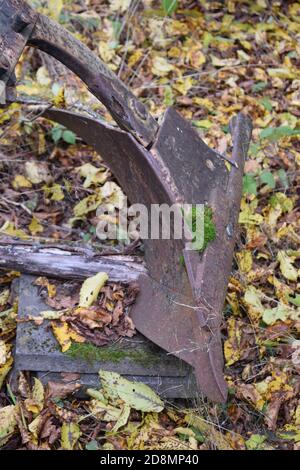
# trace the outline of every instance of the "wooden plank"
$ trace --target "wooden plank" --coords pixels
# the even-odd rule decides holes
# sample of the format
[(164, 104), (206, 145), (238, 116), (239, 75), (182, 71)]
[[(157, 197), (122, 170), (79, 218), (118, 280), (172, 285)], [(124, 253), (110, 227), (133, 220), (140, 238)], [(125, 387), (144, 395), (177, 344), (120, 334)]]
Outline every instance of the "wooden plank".
[[(99, 369), (103, 369), (117, 372), (135, 379), (155, 384), (169, 397), (195, 396), (196, 390), (195, 382), (191, 367), (179, 359), (167, 353), (139, 334), (131, 338), (127, 338), (115, 345), (98, 348), (99, 352), (98, 359), (92, 360), (81, 355), (75, 356), (62, 353), (50, 329), (47, 321), (38, 326), (31, 322), (18, 323), (17, 332), (15, 362), (17, 370), (28, 370), (43, 373), (75, 372), (82, 374), (82, 383), (88, 386), (98, 380), (97, 375)], [(23, 318), (28, 315), (37, 316), (43, 310), (49, 310), (49, 308), (38, 295), (38, 287), (33, 285), (35, 277), (26, 275), (20, 277), (20, 293), (18, 318)]]

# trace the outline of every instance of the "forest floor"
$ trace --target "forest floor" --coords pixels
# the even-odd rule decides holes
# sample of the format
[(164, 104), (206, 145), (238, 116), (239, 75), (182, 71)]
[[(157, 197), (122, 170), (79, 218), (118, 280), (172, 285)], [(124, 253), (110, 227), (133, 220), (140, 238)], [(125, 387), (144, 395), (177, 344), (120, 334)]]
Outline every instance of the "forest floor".
[[(245, 168), (244, 189), (240, 215), (240, 228), (228, 290), (222, 326), (225, 361), (225, 377), (229, 386), (229, 397), (225, 406), (197, 399), (187, 407), (166, 403), (163, 411), (142, 412), (142, 408), (127, 410), (119, 395), (103, 412), (103, 396), (93, 396), (91, 400), (79, 401), (72, 396), (75, 386), (45, 388), (26, 374), (20, 376), (18, 393), (14, 394), (9, 385), (9, 373), (13, 364), (13, 343), (16, 325), (16, 306), (10, 291), (11, 282), (18, 274), (1, 275), (0, 283), (0, 447), (11, 449), (101, 449), (300, 449), (300, 349), (299, 240), (300, 86), (300, 3), (289, 1), (179, 1), (172, 14), (166, 15), (159, 1), (123, 0), (55, 0), (48, 2), (32, 0), (34, 6), (66, 27), (98, 54), (147, 105), (157, 119), (171, 105), (191, 121), (205, 141), (220, 152), (230, 154), (231, 145), (228, 122), (239, 110), (247, 113), (253, 120), (253, 136)], [(0, 232), (2, 237), (97, 245), (95, 209), (103, 202), (113, 204), (121, 191), (98, 155), (77, 139), (73, 133), (43, 119), (35, 119), (26, 107), (15, 104), (0, 111), (1, 135), (0, 158)], [(32, 100), (38, 98), (68, 108), (84, 110), (89, 108), (111, 121), (110, 116), (86, 90), (81, 81), (61, 66), (38, 51), (27, 50), (17, 68), (18, 92)], [(125, 245), (114, 243), (111, 248), (121, 252)]]

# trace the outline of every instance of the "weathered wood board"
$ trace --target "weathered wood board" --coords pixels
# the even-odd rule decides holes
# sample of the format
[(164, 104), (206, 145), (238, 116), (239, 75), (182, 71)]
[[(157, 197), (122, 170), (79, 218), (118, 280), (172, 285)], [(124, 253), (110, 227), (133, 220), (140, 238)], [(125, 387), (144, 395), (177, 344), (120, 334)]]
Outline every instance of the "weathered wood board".
[[(37, 326), (32, 322), (23, 322), (18, 324), (17, 330), (15, 364), (16, 370), (27, 370), (37, 372), (44, 382), (51, 380), (58, 380), (61, 372), (74, 372), (82, 374), (80, 380), (83, 385), (95, 387), (99, 385), (98, 374), (99, 369), (103, 369), (117, 372), (133, 380), (142, 381), (150, 385), (162, 396), (172, 398), (189, 398), (197, 395), (197, 389), (191, 367), (153, 344), (141, 335), (137, 334), (132, 338), (127, 338), (111, 346), (105, 346), (97, 349), (96, 358), (76, 353), (71, 355), (61, 352), (57, 342), (52, 333), (49, 322), (44, 321), (42, 325)], [(44, 303), (38, 293), (38, 287), (32, 284), (37, 277), (28, 275), (22, 275), (20, 281), (18, 317), (21, 319), (29, 315), (36, 316), (43, 310), (49, 310), (49, 306)]]

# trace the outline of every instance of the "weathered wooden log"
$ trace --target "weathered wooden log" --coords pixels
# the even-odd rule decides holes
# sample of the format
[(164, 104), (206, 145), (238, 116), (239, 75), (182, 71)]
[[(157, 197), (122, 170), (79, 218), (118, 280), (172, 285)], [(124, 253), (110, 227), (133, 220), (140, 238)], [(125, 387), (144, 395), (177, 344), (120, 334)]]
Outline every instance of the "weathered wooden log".
[(141, 273), (145, 274), (147, 271), (141, 259), (132, 256), (112, 255), (103, 255), (96, 253), (89, 249), (70, 248), (52, 245), (51, 247), (25, 242), (17, 242), (9, 243), (0, 241), (0, 269), (8, 269), (36, 275), (41, 275), (58, 278), (69, 279), (83, 279), (102, 271), (107, 273), (111, 281), (118, 282), (129, 282), (136, 281)]

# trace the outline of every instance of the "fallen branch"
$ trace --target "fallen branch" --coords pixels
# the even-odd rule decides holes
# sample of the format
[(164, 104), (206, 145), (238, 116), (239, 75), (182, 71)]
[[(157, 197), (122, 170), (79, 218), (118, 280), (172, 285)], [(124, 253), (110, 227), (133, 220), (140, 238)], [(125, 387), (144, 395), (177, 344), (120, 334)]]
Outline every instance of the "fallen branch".
[(146, 273), (146, 269), (143, 263), (135, 257), (118, 255), (102, 255), (98, 253), (93, 253), (92, 250), (85, 251), (75, 250), (60, 247), (59, 245), (43, 246), (21, 241), (9, 243), (0, 241), (0, 269), (19, 271), (23, 273), (68, 279), (84, 279), (92, 275), (102, 271), (107, 273), (111, 281), (118, 282), (131, 282), (137, 280), (141, 273)]

